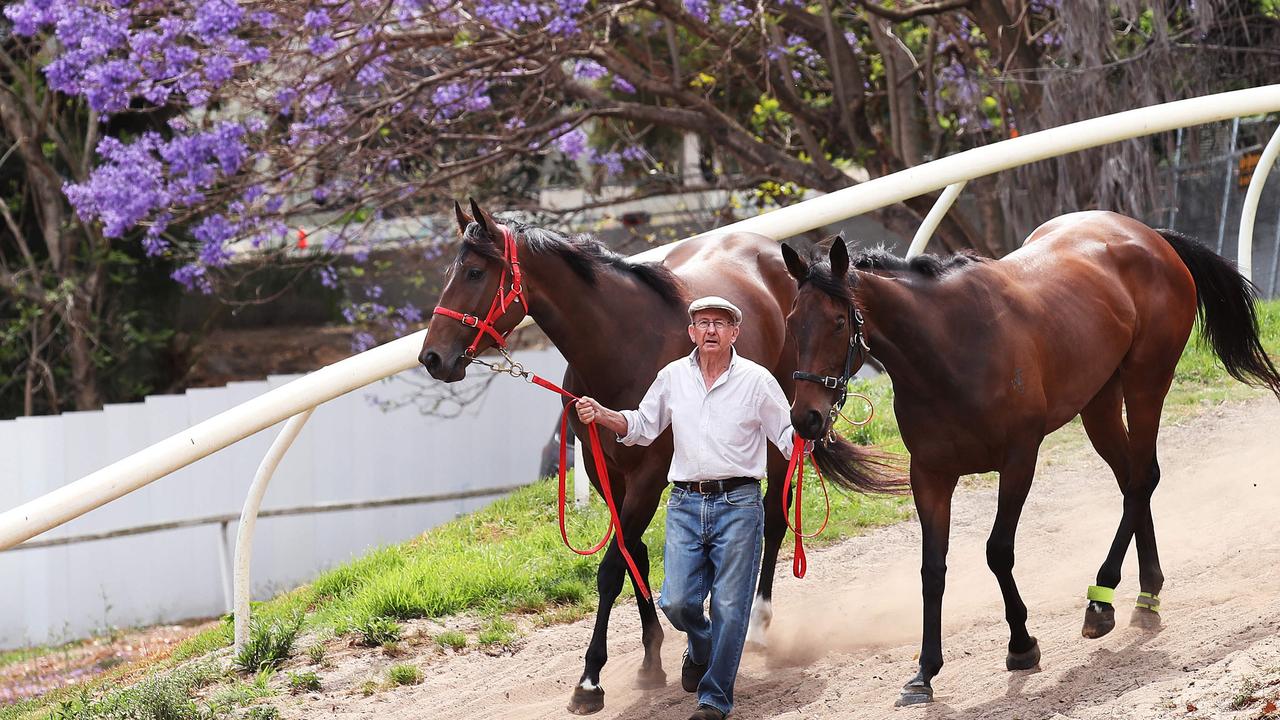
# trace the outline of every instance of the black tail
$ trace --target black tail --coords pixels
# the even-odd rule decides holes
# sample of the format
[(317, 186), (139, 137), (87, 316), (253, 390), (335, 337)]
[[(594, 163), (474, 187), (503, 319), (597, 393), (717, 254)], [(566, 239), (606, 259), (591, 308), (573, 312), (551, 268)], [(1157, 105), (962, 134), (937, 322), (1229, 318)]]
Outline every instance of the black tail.
[(1237, 271), (1234, 265), (1185, 235), (1169, 229), (1158, 229), (1158, 233), (1170, 243), (1192, 274), (1195, 283), (1202, 335), (1214, 349), (1229, 375), (1246, 384), (1268, 388), (1280, 398), (1280, 375), (1260, 343), (1256, 310), (1257, 288)]
[(843, 489), (865, 493), (900, 494), (909, 490), (909, 482), (905, 476), (901, 458), (874, 448), (854, 443), (841, 437), (814, 442), (812, 458), (824, 476)]

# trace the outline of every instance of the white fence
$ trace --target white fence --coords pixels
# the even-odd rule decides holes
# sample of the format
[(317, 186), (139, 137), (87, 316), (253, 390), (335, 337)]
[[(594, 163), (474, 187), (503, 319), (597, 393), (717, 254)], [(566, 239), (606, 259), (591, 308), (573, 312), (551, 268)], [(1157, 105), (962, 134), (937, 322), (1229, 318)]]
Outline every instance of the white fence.
[[(414, 390), (398, 378), (337, 399), (319, 407), (279, 469), (263, 503), (266, 509), (441, 494), (525, 484), (537, 477), (540, 454), (556, 423), (560, 404), (555, 394), (501, 377), (455, 420), (424, 416), (412, 405), (385, 413), (366, 398), (398, 399)], [(216, 616), (228, 610), (229, 548), (220, 548), (222, 528), (215, 523), (128, 536), (0, 553), (0, 649), (85, 636), (103, 628)], [(148, 397), (146, 402), (106, 406), (105, 410), (0, 421), (0, 508), (15, 507), (298, 377), (283, 375), (260, 382), (235, 383), (225, 388), (193, 389), (182, 395)], [(492, 501), (492, 496), (399, 506), (260, 518), (254, 552), (254, 598), (263, 598), (310, 580), (316, 573), (374, 545), (400, 541)], [(43, 536), (39, 541), (240, 512), (248, 486), (275, 433), (266, 430)], [(538, 373), (559, 380), (565, 362), (554, 350), (525, 351), (520, 356)]]
[[(968, 180), (1048, 158), (1114, 142), (1240, 116), (1280, 111), (1280, 85), (1270, 85), (1142, 108), (1033, 133), (953, 155), (706, 233), (718, 234), (733, 230), (750, 231), (782, 239), (952, 185), (929, 218), (940, 218)], [(418, 332), (322, 369), (171, 436), (135, 454), (0, 515), (0, 548), (9, 548), (127, 494), (280, 421), (306, 411), (374, 381), (414, 367), (425, 331)], [(1238, 256), (1243, 272), (1250, 274), (1252, 223), (1261, 187), (1280, 148), (1280, 136), (1276, 134), (1260, 161), (1243, 211)], [(248, 604), (237, 599), (237, 645), (243, 639), (248, 620)], [(637, 255), (644, 260), (661, 258), (671, 245)], [(918, 252), (932, 228), (925, 227), (912, 245)], [(245, 515), (253, 515), (252, 502), (246, 505)]]

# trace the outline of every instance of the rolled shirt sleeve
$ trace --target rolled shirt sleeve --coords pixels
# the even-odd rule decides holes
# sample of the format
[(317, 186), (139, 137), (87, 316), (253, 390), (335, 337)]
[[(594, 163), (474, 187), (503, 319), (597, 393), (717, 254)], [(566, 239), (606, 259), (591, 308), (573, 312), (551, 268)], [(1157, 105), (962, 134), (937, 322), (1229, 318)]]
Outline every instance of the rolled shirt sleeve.
[(762, 373), (759, 389), (757, 393), (757, 410), (760, 423), (769, 440), (785, 455), (789, 456), (793, 450), (794, 432), (791, 421), (790, 408), (783, 391), (775, 378), (767, 373)]
[(622, 444), (630, 446), (635, 445), (648, 446), (671, 424), (670, 393), (670, 367), (660, 371), (636, 410), (621, 410), (620, 413), (627, 422), (627, 433), (617, 438)]

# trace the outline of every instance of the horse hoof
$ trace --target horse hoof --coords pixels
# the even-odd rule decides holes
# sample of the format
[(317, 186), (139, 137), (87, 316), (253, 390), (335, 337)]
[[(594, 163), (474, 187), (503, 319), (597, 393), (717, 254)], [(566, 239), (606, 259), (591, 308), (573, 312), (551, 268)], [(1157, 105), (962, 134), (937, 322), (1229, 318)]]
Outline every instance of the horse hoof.
[(667, 683), (667, 676), (664, 670), (659, 668), (652, 670), (641, 669), (637, 674), (637, 678), (636, 687), (643, 690), (658, 689), (665, 687)]
[(1083, 637), (1092, 639), (1101, 638), (1115, 628), (1114, 607), (1109, 604), (1093, 601), (1086, 607), (1085, 618), (1082, 630)]
[(895, 703), (895, 707), (903, 707), (913, 705), (929, 703), (933, 702), (933, 690), (930, 684), (925, 682), (913, 681), (903, 687), (901, 691), (900, 696)]
[(1032, 638), (1032, 645), (1028, 650), (1021, 652), (1015, 652), (1011, 651), (1007, 654), (1006, 663), (1007, 670), (1012, 671), (1031, 669), (1037, 667), (1041, 658), (1041, 653), (1036, 639)]
[(1160, 614), (1147, 608), (1138, 607), (1134, 609), (1130, 619), (1130, 625), (1148, 631), (1157, 631), (1161, 629), (1162, 625)]
[(604, 706), (604, 691), (602, 687), (596, 687), (589, 690), (579, 686), (574, 689), (570, 703), (567, 708), (570, 713), (577, 715), (589, 715), (601, 711)]

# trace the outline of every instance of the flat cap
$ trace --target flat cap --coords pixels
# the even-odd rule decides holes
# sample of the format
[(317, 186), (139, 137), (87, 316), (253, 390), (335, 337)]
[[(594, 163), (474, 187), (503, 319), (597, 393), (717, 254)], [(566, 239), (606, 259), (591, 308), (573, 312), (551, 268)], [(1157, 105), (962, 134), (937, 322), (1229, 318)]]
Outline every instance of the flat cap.
[(732, 317), (735, 324), (741, 322), (742, 318), (742, 313), (736, 306), (724, 298), (717, 296), (707, 296), (695, 300), (688, 306), (688, 311), (691, 321), (696, 312), (704, 310), (715, 309), (721, 309), (727, 311)]

